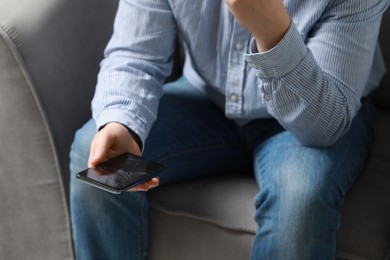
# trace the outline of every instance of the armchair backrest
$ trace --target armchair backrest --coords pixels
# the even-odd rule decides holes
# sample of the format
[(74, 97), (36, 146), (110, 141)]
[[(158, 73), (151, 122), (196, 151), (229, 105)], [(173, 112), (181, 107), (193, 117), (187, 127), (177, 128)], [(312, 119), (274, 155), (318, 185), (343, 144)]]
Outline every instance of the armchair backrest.
[(379, 37), (381, 47), (385, 62), (387, 66), (388, 71), (387, 72), (382, 80), (381, 85), (373, 94), (373, 101), (378, 107), (383, 108), (390, 109), (390, 71), (389, 73), (390, 67), (390, 33), (389, 35), (390, 27), (390, 10), (387, 10), (384, 15), (382, 22), (381, 31)]
[(69, 146), (73, 138), (74, 132), (91, 116), (90, 103), (96, 83), (96, 77), (103, 54), (103, 50), (112, 34), (112, 25), (118, 2), (113, 0), (22, 0), (14, 1), (0, 0), (0, 30), (3, 37), (8, 39), (14, 56), (18, 58), (20, 66), (25, 71), (25, 78), (38, 103), (51, 131), (61, 169), (63, 178), (68, 178), (68, 168)]

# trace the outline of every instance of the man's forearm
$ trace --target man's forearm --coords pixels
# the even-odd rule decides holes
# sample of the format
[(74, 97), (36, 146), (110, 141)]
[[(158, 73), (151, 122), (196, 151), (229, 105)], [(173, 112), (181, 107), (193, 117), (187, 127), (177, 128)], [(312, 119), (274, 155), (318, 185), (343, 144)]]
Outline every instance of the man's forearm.
[(270, 50), (280, 41), (290, 26), (291, 19), (284, 6), (281, 0), (225, 0), (225, 1), (236, 20), (253, 35), (256, 40), (258, 51), (263, 52)]

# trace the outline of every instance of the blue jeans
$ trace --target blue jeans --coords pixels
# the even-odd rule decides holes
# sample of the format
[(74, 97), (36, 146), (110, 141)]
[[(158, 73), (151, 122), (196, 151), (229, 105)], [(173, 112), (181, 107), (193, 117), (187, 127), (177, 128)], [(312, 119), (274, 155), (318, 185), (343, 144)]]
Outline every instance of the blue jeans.
[[(231, 173), (238, 174), (254, 174), (260, 189), (255, 199), (256, 212), (254, 217), (259, 227), (253, 241), (252, 259), (335, 259), (335, 236), (339, 223), (339, 213), (345, 194), (353, 181), (362, 169), (368, 156), (373, 137), (372, 129), (374, 114), (373, 106), (366, 102), (355, 119), (348, 133), (331, 148), (314, 148), (301, 146), (290, 133), (286, 131), (273, 119), (257, 120), (243, 126), (239, 126), (224, 117), (224, 113), (185, 80), (182, 79), (164, 86), (164, 95), (159, 106), (159, 116), (147, 140), (143, 155), (144, 157), (162, 162), (168, 166), (160, 179), (160, 185)], [(143, 259), (147, 256), (148, 242), (148, 202), (145, 192), (129, 192), (119, 195), (114, 195), (79, 182), (74, 177), (77, 172), (87, 167), (90, 143), (97, 130), (94, 121), (90, 119), (76, 134), (71, 151), (71, 212), (76, 255), (78, 259)]]

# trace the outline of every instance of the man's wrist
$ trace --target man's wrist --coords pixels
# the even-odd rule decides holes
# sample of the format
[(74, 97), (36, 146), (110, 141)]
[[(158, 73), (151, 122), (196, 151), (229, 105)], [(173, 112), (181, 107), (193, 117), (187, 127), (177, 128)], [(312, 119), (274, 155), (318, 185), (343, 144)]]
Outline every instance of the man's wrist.
[(141, 152), (143, 149), (143, 145), (141, 140), (139, 136), (131, 129), (124, 125), (128, 131), (131, 136), (138, 146)]
[(274, 26), (270, 27), (270, 31), (264, 30), (263, 30), (258, 34), (253, 34), (253, 35), (256, 40), (257, 48), (259, 52), (265, 52), (270, 50), (276, 46), (281, 40), (284, 36), (288, 30), (292, 22), (290, 17), (286, 12), (285, 15), (281, 15), (281, 19), (276, 19), (277, 22), (275, 22)]
[(99, 127), (98, 131), (102, 130), (104, 127), (111, 123), (115, 123), (120, 125), (127, 129), (128, 132), (131, 137), (135, 142), (138, 146), (138, 147), (141, 152), (143, 148), (143, 144), (139, 136), (131, 129), (125, 125), (121, 123), (117, 122), (113, 121), (115, 122), (110, 122)]

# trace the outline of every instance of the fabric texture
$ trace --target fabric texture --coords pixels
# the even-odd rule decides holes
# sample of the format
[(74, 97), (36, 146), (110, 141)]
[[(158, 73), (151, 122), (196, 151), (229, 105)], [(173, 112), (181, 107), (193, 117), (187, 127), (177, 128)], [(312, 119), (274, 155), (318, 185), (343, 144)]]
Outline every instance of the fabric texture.
[[(205, 254), (203, 260), (209, 260), (216, 259), (217, 252), (223, 251), (227, 258), (242, 248), (237, 245), (242, 242), (241, 234), (252, 236), (256, 229), (256, 224), (253, 220), (253, 204), (248, 202), (258, 190), (255, 183), (246, 177), (235, 175), (225, 177), (225, 181), (221, 182), (219, 178), (206, 179), (180, 184), (175, 184), (153, 190), (149, 194), (151, 206), (151, 233), (156, 235), (151, 237), (151, 244), (150, 259), (159, 259), (159, 255), (166, 259), (173, 259), (178, 251), (166, 249), (169, 244), (178, 244), (186, 248), (178, 253), (184, 254), (188, 260), (200, 259), (195, 255), (185, 255), (187, 251), (191, 250), (191, 242), (197, 242), (208, 248), (203, 250), (215, 252), (209, 255)], [(376, 138), (368, 165), (352, 186), (346, 196), (341, 213), (340, 229), (337, 234), (337, 259), (358, 260), (370, 260), (375, 259), (388, 260), (390, 256), (389, 238), (390, 232), (390, 191), (389, 187), (390, 179), (390, 156), (388, 152), (388, 147), (383, 145), (390, 142), (388, 134), (390, 130), (390, 113), (386, 111), (379, 111), (377, 115), (376, 132)], [(221, 237), (234, 236), (239, 240), (228, 246), (219, 243), (215, 244), (215, 234), (210, 237), (208, 232), (218, 232)], [(240, 205), (240, 209), (225, 210), (229, 204)], [(235, 190), (239, 196), (229, 197), (231, 190)], [(248, 252), (242, 252), (241, 257), (246, 260), (249, 256)], [(189, 230), (193, 230), (190, 236), (184, 236)], [(214, 191), (218, 192), (219, 196), (214, 196)], [(195, 203), (196, 207), (188, 208)], [(227, 198), (220, 201), (220, 197)], [(238, 231), (243, 231), (243, 233), (234, 233)]]
[[(221, 185), (220, 179), (210, 179), (191, 182), (179, 187), (177, 185), (170, 187), (175, 189), (171, 190), (169, 185), (163, 192), (154, 195), (152, 200), (157, 198), (159, 194), (164, 194), (166, 191), (169, 195), (166, 198), (173, 202), (178, 200), (171, 197), (179, 195), (183, 198), (183, 202), (193, 202), (198, 195), (202, 201), (207, 200), (210, 204), (209, 208), (216, 207), (207, 211), (213, 216), (209, 220), (203, 210), (197, 214), (190, 214), (184, 207), (183, 210), (178, 210), (182, 205), (174, 205), (164, 208), (158, 203), (151, 207), (150, 229), (153, 235), (151, 238), (151, 248), (148, 259), (169, 260), (175, 259), (198, 260), (211, 260), (220, 259), (226, 260), (249, 259), (254, 232), (256, 226), (251, 216), (243, 213), (253, 209), (253, 205), (246, 205), (256, 191), (252, 194), (245, 189), (250, 189), (257, 188), (253, 182), (226, 176), (227, 185)], [(224, 200), (210, 196), (213, 192), (206, 192), (208, 187), (222, 190), (221, 197), (227, 193), (227, 189), (242, 191), (242, 197), (229, 197)], [(217, 208), (236, 202), (243, 202), (242, 206), (234, 213), (230, 212), (226, 214)], [(254, 230), (243, 230), (241, 226), (236, 224), (240, 222), (245, 222), (245, 225), (252, 225)], [(221, 220), (231, 217), (233, 221), (229, 223), (224, 223), (218, 220), (222, 216)], [(206, 207), (206, 203), (197, 203), (202, 210)], [(188, 188), (192, 193), (191, 195), (183, 189)], [(176, 188), (180, 189), (180, 193), (175, 193)], [(229, 227), (223, 225), (225, 224), (234, 225)], [(236, 222), (240, 217), (241, 221)]]
[[(172, 63), (170, 58), (175, 46), (176, 31), (180, 34), (190, 59), (185, 65), (184, 74), (191, 83), (201, 89), (224, 110), (227, 118), (243, 120), (273, 116), (305, 146), (329, 146), (347, 131), (360, 106), (360, 100), (375, 88), (384, 72), (382, 59), (373, 59), (379, 50), (376, 45), (382, 14), (389, 5), (390, 1), (348, 1), (341, 3), (330, 1), (285, 1), (284, 5), (292, 18), (292, 25), (280, 42), (272, 49), (263, 53), (251, 53), (251, 35), (236, 22), (224, 2), (194, 1), (190, 3), (175, 0), (155, 1), (137, 1), (121, 0), (116, 18), (113, 35), (106, 49), (93, 102), (93, 114), (99, 128), (110, 121), (120, 122), (134, 131), (144, 143), (155, 119), (163, 80), (169, 75)], [(371, 71), (373, 63), (376, 70)]]
[[(0, 209), (2, 216), (0, 223), (0, 259), (73, 259), (72, 244), (67, 200), (69, 172), (69, 157), (70, 143), (75, 131), (90, 114), (90, 101), (92, 97), (99, 62), (102, 57), (103, 50), (112, 32), (112, 22), (117, 3), (107, 0), (97, 2), (91, 1), (35, 0), (31, 1), (0, 1), (0, 92), (0, 117), (2, 121), (0, 129), (2, 150), (0, 156), (0, 182), (1, 194)], [(96, 8), (94, 15), (90, 12), (91, 8)]]
[[(390, 108), (390, 78), (389, 73), (386, 73), (383, 79), (382, 78), (381, 86), (378, 90), (373, 93), (373, 100), (375, 104), (379, 107), (383, 108), (388, 109)], [(388, 32), (388, 26), (390, 23), (390, 16), (386, 14), (383, 18), (381, 30), (379, 37), (380, 42), (382, 47), (382, 51), (384, 58), (387, 62), (386, 61), (388, 69), (389, 67), (390, 53), (390, 49), (386, 46), (390, 46), (390, 36)]]
[(57, 164), (50, 135), (44, 118), (24, 74), (23, 68), (11, 50), (9, 39), (0, 38), (0, 87), (1, 91), (0, 100), (0, 131), (1, 135), (0, 144), (2, 148), (0, 152), (0, 210), (1, 214), (0, 227), (0, 259), (23, 259), (27, 257), (31, 259), (72, 259), (70, 232), (70, 226), (62, 183), (59, 178)]
[[(61, 176), (66, 184), (69, 179), (68, 172), (70, 143), (73, 137), (74, 133), (85, 120), (90, 117), (90, 104), (95, 86), (99, 63), (102, 58), (104, 47), (107, 43), (112, 32), (112, 22), (116, 8), (116, 4), (109, 0), (105, 0), (97, 2), (89, 0), (79, 4), (77, 0), (36, 0), (32, 1), (22, 0), (17, 2), (1, 1), (0, 16), (1, 27), (11, 40), (16, 50), (23, 61), (33, 90), (44, 115), (48, 126), (51, 130), (52, 137), (59, 157), (60, 169), (67, 169)], [(97, 13), (93, 15), (89, 13), (91, 8), (96, 8)]]
[[(102, 57), (103, 48), (112, 32), (112, 21), (118, 1), (106, 0), (99, 1), (53, 0), (31, 0), (9, 1), (1, 0), (0, 9), (1, 38), (0, 43), (0, 127), (2, 151), (0, 155), (0, 213), (0, 259), (62, 259), (74, 259), (70, 247), (71, 243), (66, 204), (61, 189), (68, 190), (68, 153), (73, 133), (90, 115), (89, 101), (92, 95), (99, 63)], [(241, 196), (230, 198), (233, 203), (242, 204), (242, 208), (225, 212), (220, 209), (230, 201), (214, 200), (211, 191), (228, 192), (221, 180), (201, 180), (183, 185), (178, 184), (152, 191), (149, 195), (152, 204), (151, 217), (151, 244), (150, 259), (175, 259), (177, 255), (188, 260), (210, 259), (215, 260), (223, 253), (222, 259), (248, 259), (252, 233), (250, 229), (256, 227), (252, 219), (253, 207), (249, 201), (257, 189), (254, 180), (237, 176), (220, 177), (226, 179), (229, 189), (236, 189)], [(342, 211), (341, 228), (338, 233), (337, 248), (339, 259), (357, 260), (389, 259), (390, 215), (389, 172), (390, 166), (389, 149), (390, 115), (388, 111), (390, 101), (388, 77), (385, 77), (380, 90), (375, 93), (375, 102), (379, 107), (376, 126), (376, 139), (368, 166), (347, 195)], [(388, 12), (385, 16), (381, 38), (385, 60), (389, 60), (388, 36), (389, 16)], [(196, 201), (197, 210), (189, 213), (185, 203)], [(26, 74), (35, 85), (36, 97), (31, 91)], [(235, 232), (244, 223), (250, 232)], [(196, 254), (187, 254), (198, 246), (202, 253)], [(15, 53), (19, 53), (21, 63), (15, 63)], [(52, 147), (48, 129), (55, 138)], [(47, 121), (43, 120), (42, 112), (46, 113)], [(58, 169), (61, 169), (62, 177), (58, 178)], [(26, 162), (31, 166), (27, 171)]]

